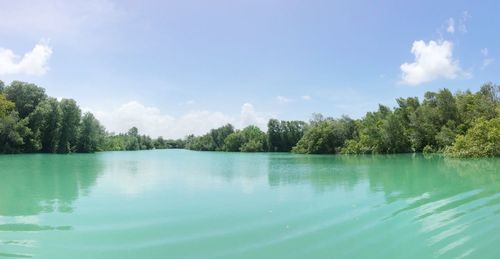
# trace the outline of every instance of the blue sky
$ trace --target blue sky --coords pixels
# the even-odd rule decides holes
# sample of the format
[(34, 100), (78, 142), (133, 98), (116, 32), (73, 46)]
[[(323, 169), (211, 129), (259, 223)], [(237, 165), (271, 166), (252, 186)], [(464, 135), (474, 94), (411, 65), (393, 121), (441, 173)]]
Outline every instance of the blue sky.
[(396, 97), (423, 96), (424, 92), (446, 87), (453, 91), (470, 89), (475, 91), (485, 82), (499, 83), (500, 24), (497, 1), (214, 1), (113, 1), (109, 0), (71, 1), (0, 1), (0, 79), (7, 83), (13, 80), (33, 82), (47, 89), (49, 96), (75, 98), (84, 110), (92, 111), (110, 131), (123, 131), (135, 124), (142, 132), (155, 136), (180, 137), (190, 133), (200, 133), (229, 121), (239, 127), (254, 123), (264, 128), (268, 118), (308, 120), (313, 111), (336, 117), (345, 114), (358, 119), (366, 112), (377, 108), (378, 103), (394, 106)]

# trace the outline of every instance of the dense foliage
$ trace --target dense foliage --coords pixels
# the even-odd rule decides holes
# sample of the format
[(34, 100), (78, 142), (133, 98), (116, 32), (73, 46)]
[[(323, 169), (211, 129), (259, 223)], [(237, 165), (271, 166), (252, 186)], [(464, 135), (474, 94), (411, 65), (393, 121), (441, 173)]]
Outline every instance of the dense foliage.
[(165, 140), (161, 137), (154, 140), (147, 136), (138, 134), (138, 130), (134, 127), (125, 134), (109, 134), (94, 116), (88, 112), (83, 114), (75, 101), (71, 99), (58, 100), (47, 96), (44, 89), (33, 84), (16, 81), (7, 86), (0, 80), (0, 153), (23, 153), (34, 152), (53, 153), (90, 152), (110, 150), (135, 150), (159, 148), (182, 148), (185, 143), (181, 140)]
[(267, 141), (266, 133), (262, 132), (258, 127), (252, 125), (247, 127), (242, 130), (234, 130), (234, 127), (230, 124), (216, 129), (212, 129), (209, 133), (198, 137), (192, 135), (187, 137), (186, 142), (186, 148), (193, 150), (208, 151), (230, 151), (253, 152), (258, 152), (267, 151)]
[(483, 118), (480, 118), (471, 129), (469, 129), (465, 135), (458, 135), (454, 143), (445, 149), (445, 154), (452, 157), (485, 157), (498, 156), (500, 153), (500, 116), (498, 116), (500, 110), (497, 110), (497, 116), (491, 120), (487, 120)]
[(478, 92), (465, 91), (453, 94), (447, 89), (442, 89), (437, 92), (426, 92), (421, 103), (417, 97), (397, 98), (397, 106), (392, 109), (386, 106), (380, 105), (377, 111), (367, 113), (363, 118), (355, 120), (345, 116), (337, 119), (314, 114), (310, 122), (269, 120), (266, 133), (256, 126), (251, 125), (240, 130), (236, 129), (230, 124), (214, 129), (202, 136), (188, 136), (183, 140), (166, 140), (161, 137), (154, 139), (145, 135), (140, 135), (138, 129), (134, 127), (127, 132), (118, 134), (108, 133), (91, 112), (83, 114), (75, 101), (71, 99), (58, 100), (47, 96), (44, 89), (32, 84), (16, 81), (7, 86), (0, 80), (0, 153), (46, 152), (50, 153), (92, 152), (110, 150), (133, 150), (175, 148), (184, 148), (203, 151), (264, 152), (291, 152), (313, 154), (332, 154), (336, 153), (355, 154), (422, 152), (441, 152), (450, 157), (473, 157), (500, 156), (500, 87), (489, 83), (482, 86)]
[(279, 121), (275, 119), (271, 119), (268, 123), (267, 138), (269, 151), (274, 152), (288, 152), (292, 150), (292, 149), (303, 136), (306, 128), (306, 123), (302, 121)]
[(346, 140), (352, 138), (355, 131), (355, 125), (353, 120), (345, 116), (340, 119), (326, 118), (319, 114), (315, 114), (313, 120), (311, 120), (308, 129), (293, 149), (294, 152), (299, 153), (315, 154), (328, 153), (337, 153), (343, 145)]
[(490, 152), (479, 154), (469, 150), (480, 143), (495, 146), (500, 145), (498, 138), (491, 137), (481, 141), (473, 137), (474, 133), (469, 131), (481, 131), (487, 135), (494, 135), (498, 133), (498, 124), (489, 121), (498, 118), (499, 97), (500, 87), (492, 84), (484, 84), (477, 93), (465, 92), (458, 92), (455, 96), (448, 89), (443, 89), (437, 92), (427, 92), (421, 104), (417, 98), (397, 99), (398, 107), (391, 110), (381, 105), (378, 111), (369, 113), (362, 119), (357, 122), (357, 134), (353, 139), (346, 141), (345, 145), (341, 152), (346, 153), (390, 153), (413, 152), (441, 152), (448, 148), (447, 155), (461, 153), (455, 156), (496, 156), (500, 155), (497, 148)]
[[(314, 114), (311, 122), (269, 120), (267, 127), (267, 134), (259, 133), (259, 129), (254, 126), (250, 126), (240, 131), (235, 130), (230, 124), (199, 137), (192, 136), (188, 137), (186, 147), (195, 150), (216, 151), (249, 151), (292, 152), (311, 154), (332, 154), (336, 153), (353, 154), (397, 153), (416, 152), (442, 152), (451, 157), (479, 157), (500, 155), (499, 105), (500, 87), (488, 82), (476, 94), (469, 91), (452, 94), (447, 88), (434, 92), (426, 92), (421, 103), (417, 97), (401, 98), (396, 99), (398, 106), (392, 109), (386, 106), (380, 105), (377, 111), (367, 113), (362, 119), (354, 120), (344, 116), (340, 119), (326, 118), (319, 114)], [(222, 145), (220, 139), (225, 138)]]

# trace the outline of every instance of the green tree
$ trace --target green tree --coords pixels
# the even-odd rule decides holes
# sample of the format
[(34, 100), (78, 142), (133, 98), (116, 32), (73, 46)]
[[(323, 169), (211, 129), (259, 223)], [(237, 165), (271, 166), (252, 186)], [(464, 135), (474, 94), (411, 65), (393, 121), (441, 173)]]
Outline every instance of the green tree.
[(27, 125), (25, 120), (20, 120), (16, 111), (12, 111), (11, 113), (6, 116), (0, 117), (0, 153), (18, 153), (23, 152), (24, 139), (30, 132), (29, 128), (25, 126)]
[(10, 114), (15, 108), (15, 104), (12, 102), (6, 99), (4, 95), (0, 93), (0, 118), (4, 117)]
[(274, 119), (270, 119), (268, 122), (267, 127), (267, 134), (269, 149), (269, 151), (274, 152), (278, 152), (282, 150), (282, 129), (281, 124), (278, 120)]
[(126, 146), (125, 149), (128, 150), (140, 150), (139, 135), (137, 127), (132, 127), (132, 128), (128, 130), (126, 137), (127, 138), (126, 142)]
[(469, 129), (465, 135), (458, 135), (453, 145), (449, 146), (445, 151), (445, 155), (449, 157), (485, 157), (500, 156), (500, 116), (489, 120), (482, 118), (478, 119), (473, 127)]
[(80, 133), (77, 146), (77, 152), (90, 153), (90, 152), (101, 151), (104, 142), (105, 132), (104, 128), (94, 116), (92, 113), (88, 112), (82, 116), (82, 120), (81, 124)]
[(209, 134), (210, 134), (210, 138), (206, 139), (211, 139), (213, 143), (209, 145), (213, 146), (213, 148), (209, 148), (218, 151), (222, 151), (224, 147), (224, 142), (225, 138), (234, 132), (234, 128), (231, 124), (227, 124), (223, 126), (216, 129), (212, 129)]
[(310, 127), (305, 132), (302, 138), (298, 141), (297, 145), (291, 150), (296, 153), (317, 154), (331, 154), (339, 152), (341, 147), (343, 146), (346, 140), (352, 138), (355, 129), (355, 125), (353, 120), (345, 116), (340, 119), (336, 120), (332, 118), (325, 118), (319, 115), (315, 115), (313, 119), (310, 123)]
[(305, 131), (306, 123), (301, 121), (279, 121), (275, 119), (270, 119), (268, 123), (267, 140), (269, 151), (274, 152), (289, 152), (297, 143), (302, 137)]
[(32, 132), (27, 141), (27, 149), (33, 152), (41, 151), (47, 153), (52, 153), (57, 152), (60, 141), (62, 126), (63, 113), (59, 105), (59, 102), (54, 98), (48, 98), (41, 102), (37, 107), (34, 112), (31, 113), (29, 117), (29, 126)]
[(81, 119), (81, 110), (73, 99), (62, 99), (59, 106), (60, 106), (62, 113), (61, 127), (60, 136), (58, 147), (58, 153), (67, 153), (75, 151), (78, 138), (78, 134), (79, 126)]
[(242, 136), (241, 131), (236, 131), (229, 135), (228, 135), (224, 141), (224, 149), (225, 151), (236, 152), (240, 151), (240, 147), (243, 145), (244, 141), (243, 134)]
[(47, 98), (46, 94), (44, 89), (33, 84), (17, 81), (13, 81), (9, 86), (4, 89), (4, 93), (8, 99), (15, 103), (16, 109), (19, 115), (20, 119), (27, 117), (30, 113), (34, 111), (37, 105), (42, 101)]
[(266, 150), (267, 150), (267, 143), (266, 138), (267, 140), (266, 134), (256, 126), (252, 125), (246, 127), (240, 132), (242, 136), (243, 142), (240, 147), (240, 151), (245, 152), (262, 152)]

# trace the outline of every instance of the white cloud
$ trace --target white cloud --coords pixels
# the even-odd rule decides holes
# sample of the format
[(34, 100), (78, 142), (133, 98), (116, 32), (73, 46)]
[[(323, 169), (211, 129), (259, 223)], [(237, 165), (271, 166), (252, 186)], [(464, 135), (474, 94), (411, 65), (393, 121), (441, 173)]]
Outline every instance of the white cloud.
[(494, 59), (489, 56), (489, 50), (487, 48), (483, 48), (482, 50), (481, 48), (481, 53), (483, 57), (483, 60), (481, 68), (483, 70), (488, 66), (492, 64), (494, 61)]
[(312, 98), (312, 97), (308, 95), (305, 95), (301, 96), (301, 99), (307, 101), (311, 100)]
[(219, 127), (225, 124), (230, 123), (239, 128), (254, 124), (264, 130), (266, 126), (267, 117), (256, 112), (252, 104), (246, 103), (242, 105), (239, 118), (234, 118), (225, 114), (220, 112), (204, 111), (191, 111), (181, 116), (176, 117), (163, 113), (157, 107), (148, 107), (136, 101), (131, 101), (111, 111), (95, 111), (88, 109), (89, 111), (93, 112), (97, 119), (105, 126), (108, 131), (117, 133), (124, 132), (134, 126), (138, 128), (141, 134), (146, 134), (155, 137), (161, 136), (169, 138), (181, 138), (190, 134), (200, 135), (209, 131), (210, 129)]
[(49, 69), (48, 62), (52, 54), (52, 49), (47, 43), (43, 41), (35, 45), (35, 46), (32, 50), (24, 54), (25, 55), (21, 58), (17, 55), (10, 49), (0, 48), (0, 75), (16, 75), (20, 74), (29, 75), (44, 75)]
[(240, 127), (245, 127), (249, 125), (255, 125), (262, 129), (264, 129), (266, 126), (267, 119), (257, 113), (254, 108), (252, 104), (248, 103), (244, 103), (241, 109), (240, 118)]
[(402, 74), (402, 83), (413, 85), (417, 85), (434, 80), (439, 78), (454, 79), (463, 74), (462, 69), (460, 68), (458, 60), (453, 60), (452, 50), (453, 52), (453, 44), (448, 41), (441, 41), (437, 42), (432, 40), (427, 44), (423, 41), (414, 41), (411, 51), (415, 56), (415, 61), (412, 63), (403, 63), (400, 67)]
[(455, 22), (453, 18), (449, 18), (447, 22), (447, 32), (453, 34), (455, 31)]
[(293, 101), (293, 99), (288, 98), (284, 96), (277, 96), (276, 99), (278, 102), (283, 103), (288, 103)]

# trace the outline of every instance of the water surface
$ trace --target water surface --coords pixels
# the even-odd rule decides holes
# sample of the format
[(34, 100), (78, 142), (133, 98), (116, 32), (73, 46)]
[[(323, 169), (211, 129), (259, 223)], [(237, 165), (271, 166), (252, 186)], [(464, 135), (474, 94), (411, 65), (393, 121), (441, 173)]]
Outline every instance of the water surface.
[(419, 155), (364, 156), (317, 156), (261, 153), (257, 154), (202, 152), (178, 150), (119, 152), (66, 155), (0, 155), (0, 257), (71, 258), (312, 258), (500, 258), (500, 159), (464, 160), (448, 160), (438, 156), (426, 157)]

